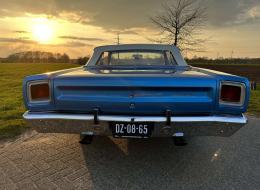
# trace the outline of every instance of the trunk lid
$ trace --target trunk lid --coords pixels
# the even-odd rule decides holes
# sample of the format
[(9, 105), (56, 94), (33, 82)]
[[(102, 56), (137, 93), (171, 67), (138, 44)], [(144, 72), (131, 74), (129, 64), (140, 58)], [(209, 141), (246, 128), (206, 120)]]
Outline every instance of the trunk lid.
[(209, 114), (215, 111), (216, 103), (217, 79), (207, 74), (192, 70), (184, 71), (163, 71), (145, 70), (141, 71), (113, 70), (99, 70), (87, 71), (83, 69), (62, 74), (54, 77), (53, 82), (55, 102), (56, 109), (60, 111), (71, 112), (91, 113), (93, 109), (98, 108), (102, 114), (143, 115), (163, 115), (167, 109), (172, 110), (173, 114)]

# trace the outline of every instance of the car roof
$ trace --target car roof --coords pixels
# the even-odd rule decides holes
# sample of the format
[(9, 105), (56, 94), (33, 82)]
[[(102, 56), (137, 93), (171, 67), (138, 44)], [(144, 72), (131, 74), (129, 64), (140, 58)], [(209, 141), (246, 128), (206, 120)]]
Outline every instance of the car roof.
[(101, 52), (108, 51), (112, 51), (129, 50), (162, 50), (160, 51), (167, 50), (172, 50), (174, 48), (178, 49), (177, 47), (173, 45), (159, 44), (121, 44), (119, 45), (112, 45), (100, 46), (95, 48), (94, 51), (103, 51)]
[(180, 52), (179, 48), (173, 45), (159, 44), (121, 44), (119, 45), (111, 45), (101, 46), (94, 48), (94, 52), (87, 64), (89, 66), (93, 66), (96, 64), (103, 52), (112, 51), (118, 51), (137, 50), (152, 50), (157, 51), (155, 50), (162, 51), (171, 51), (176, 61), (179, 66), (187, 66), (187, 64), (183, 58)]

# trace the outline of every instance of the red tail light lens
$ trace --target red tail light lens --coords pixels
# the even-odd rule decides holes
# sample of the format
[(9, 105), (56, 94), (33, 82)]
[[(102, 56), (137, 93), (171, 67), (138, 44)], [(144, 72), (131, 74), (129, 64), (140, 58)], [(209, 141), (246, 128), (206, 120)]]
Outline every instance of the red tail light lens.
[(226, 104), (234, 104), (238, 105), (243, 104), (244, 99), (245, 89), (244, 85), (239, 83), (222, 83), (221, 87), (220, 98), (220, 102)]
[(47, 82), (41, 82), (37, 83), (33, 83), (29, 85), (29, 91), (30, 101), (48, 101), (50, 98), (50, 92), (49, 83)]
[(221, 100), (227, 102), (240, 102), (241, 94), (241, 87), (236, 86), (224, 85), (223, 84), (221, 91)]

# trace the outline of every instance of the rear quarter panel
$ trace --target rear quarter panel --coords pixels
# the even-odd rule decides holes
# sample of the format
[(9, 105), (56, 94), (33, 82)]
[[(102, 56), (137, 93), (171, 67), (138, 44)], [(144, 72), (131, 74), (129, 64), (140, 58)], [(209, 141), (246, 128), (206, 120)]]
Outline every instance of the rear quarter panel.
[[(250, 96), (250, 82), (246, 77), (242, 77), (226, 73), (212, 70), (194, 67), (192, 68), (194, 69), (201, 72), (209, 74), (217, 78), (218, 82), (216, 97), (216, 113), (221, 114), (229, 113), (230, 114), (240, 114), (246, 112), (249, 104)], [(240, 106), (224, 105), (219, 103), (220, 93), (220, 85), (222, 81), (234, 82), (243, 83), (245, 86), (246, 88), (244, 105)]]
[[(79, 70), (83, 67), (75, 67), (77, 68), (67, 69), (62, 70), (46, 73), (42, 74), (38, 74), (25, 77), (23, 81), (22, 92), (23, 90), (23, 98), (24, 104), (27, 110), (34, 111), (50, 111), (55, 110), (54, 94), (53, 89), (53, 78), (54, 78), (59, 75), (62, 74), (73, 71), (78, 70)], [(40, 103), (34, 104), (36, 103), (31, 103), (27, 100), (29, 100), (28, 95), (28, 90), (27, 88), (29, 83), (33, 81), (49, 81), (49, 82), (51, 89), (51, 100), (49, 103), (45, 103), (39, 104)]]

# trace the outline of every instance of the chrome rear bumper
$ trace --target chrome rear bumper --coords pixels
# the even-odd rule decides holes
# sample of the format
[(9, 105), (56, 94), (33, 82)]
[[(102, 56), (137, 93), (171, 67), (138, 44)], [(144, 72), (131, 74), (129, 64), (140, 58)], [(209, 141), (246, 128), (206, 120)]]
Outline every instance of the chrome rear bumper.
[(113, 121), (124, 122), (154, 122), (155, 124), (154, 130), (152, 136), (156, 137), (165, 136), (171, 136), (179, 132), (183, 132), (187, 136), (230, 136), (238, 130), (247, 123), (247, 118), (243, 114), (239, 116), (233, 116), (229, 115), (221, 116), (174, 116), (170, 117), (171, 125), (166, 127), (167, 118), (162, 116), (120, 116), (102, 115), (98, 116), (98, 125), (94, 123), (94, 115), (88, 114), (76, 114), (50, 113), (42, 113), (25, 112), (23, 116), (30, 126), (34, 127), (38, 132), (49, 133), (73, 133), (92, 132), (96, 135), (112, 135), (111, 131), (109, 128), (109, 122)]

